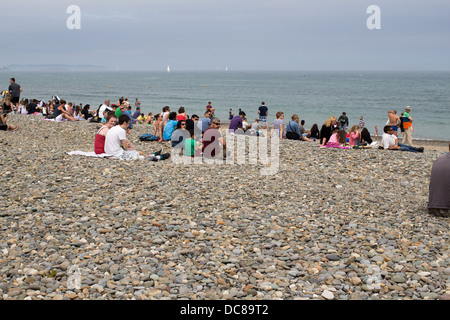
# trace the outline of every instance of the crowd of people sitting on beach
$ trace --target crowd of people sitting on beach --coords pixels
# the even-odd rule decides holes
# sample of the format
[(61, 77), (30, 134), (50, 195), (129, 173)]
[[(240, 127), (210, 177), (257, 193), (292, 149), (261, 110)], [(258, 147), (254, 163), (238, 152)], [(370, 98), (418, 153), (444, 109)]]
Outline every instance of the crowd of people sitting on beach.
[[(24, 114), (41, 114), (49, 120), (60, 122), (65, 121), (86, 121), (102, 123), (103, 127), (98, 134), (105, 133), (109, 120), (113, 114), (117, 122), (122, 114), (129, 118), (128, 128), (132, 129), (134, 124), (150, 124), (154, 126), (151, 132), (141, 137), (142, 141), (171, 141), (173, 147), (183, 141), (185, 135), (172, 139), (173, 133), (178, 129), (186, 129), (189, 134), (197, 126), (203, 135), (208, 128), (212, 127), (221, 121), (215, 116), (215, 110), (209, 101), (201, 118), (195, 114), (189, 117), (184, 107), (180, 107), (177, 112), (171, 110), (169, 106), (164, 106), (159, 114), (154, 115), (151, 112), (147, 114), (141, 113), (141, 102), (136, 98), (134, 110), (127, 98), (121, 97), (113, 105), (108, 98), (96, 110), (91, 110), (90, 105), (78, 104), (61, 99), (57, 96), (53, 96), (48, 102), (31, 99), (22, 99), (16, 105), (5, 96), (2, 102), (2, 114), (0, 118), (0, 129), (5, 130), (17, 130), (18, 126), (6, 125), (8, 112), (12, 112)], [(267, 120), (268, 108), (263, 101), (257, 112), (257, 116), (253, 123), (249, 124), (245, 112), (240, 109), (236, 117), (230, 108), (228, 133), (256, 136), (262, 136), (266, 134), (270, 139), (277, 131), (279, 139), (285, 139), (311, 142), (318, 141), (320, 147), (343, 148), (367, 148), (377, 146), (378, 142), (374, 142), (369, 131), (365, 126), (365, 120), (361, 115), (359, 125), (353, 125), (348, 131), (349, 121), (345, 112), (338, 118), (331, 116), (324, 122), (320, 129), (318, 124), (313, 124), (309, 130), (305, 129), (305, 120), (300, 120), (299, 114), (293, 114), (290, 120), (285, 122), (284, 113), (280, 111), (276, 113), (276, 118), (270, 127)], [(396, 115), (396, 111), (388, 111), (388, 123), (383, 129), (381, 144), (378, 148), (417, 152), (423, 152), (423, 148), (416, 148), (411, 146), (412, 119), (409, 114), (411, 108), (407, 106), (401, 117)], [(399, 128), (404, 134), (403, 143), (398, 142), (398, 132)], [(196, 144), (201, 143), (201, 137), (195, 135)], [(378, 129), (375, 125), (375, 135), (378, 135)]]

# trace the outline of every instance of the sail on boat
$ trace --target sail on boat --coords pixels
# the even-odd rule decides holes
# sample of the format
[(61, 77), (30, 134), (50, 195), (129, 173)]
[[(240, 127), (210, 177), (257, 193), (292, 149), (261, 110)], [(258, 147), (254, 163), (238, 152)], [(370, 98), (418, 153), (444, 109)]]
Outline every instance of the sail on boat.
[(170, 72), (170, 66), (168, 64), (167, 68), (167, 72), (171, 73)]
[(228, 66), (227, 67), (226, 65), (225, 72), (228, 72)]

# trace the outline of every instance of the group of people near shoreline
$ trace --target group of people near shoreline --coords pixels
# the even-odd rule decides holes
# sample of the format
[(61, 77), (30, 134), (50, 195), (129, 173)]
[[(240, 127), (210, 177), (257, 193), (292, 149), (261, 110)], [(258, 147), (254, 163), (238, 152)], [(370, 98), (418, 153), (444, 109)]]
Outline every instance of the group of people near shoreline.
[[(54, 95), (47, 103), (43, 101), (23, 99), (19, 101), (21, 87), (11, 77), (8, 95), (3, 99), (2, 108), (5, 113), (0, 116), (0, 130), (18, 130), (17, 126), (7, 125), (7, 112), (15, 112), (25, 114), (41, 114), (57, 122), (86, 120), (106, 124), (109, 115), (113, 113), (118, 122), (120, 115), (126, 115), (129, 119), (128, 128), (132, 129), (134, 124), (153, 124), (153, 131), (145, 136), (146, 140), (171, 141), (173, 132), (178, 129), (194, 130), (194, 125), (201, 129), (202, 134), (213, 124), (212, 118), (218, 120), (210, 101), (207, 105), (202, 119), (197, 115), (188, 116), (184, 107), (180, 107), (177, 112), (171, 112), (170, 106), (163, 106), (161, 113), (154, 115), (141, 113), (141, 104), (136, 97), (134, 113), (128, 99), (123, 97), (119, 98), (116, 104), (111, 104), (109, 98), (92, 113), (89, 103), (85, 105), (68, 102)], [(276, 118), (269, 129), (268, 118), (269, 109), (263, 101), (260, 106), (257, 111), (258, 116), (251, 125), (247, 122), (246, 113), (239, 108), (239, 114), (235, 116), (230, 107), (229, 114), (229, 132), (260, 136), (264, 134), (262, 129), (266, 129), (266, 133), (270, 138), (277, 130), (279, 139), (286, 139), (312, 142), (318, 140), (321, 147), (351, 148), (370, 147), (374, 145), (369, 131), (365, 126), (364, 117), (360, 117), (359, 125), (353, 125), (348, 131), (349, 121), (345, 112), (338, 118), (331, 116), (325, 121), (320, 130), (318, 124), (313, 124), (309, 130), (305, 129), (305, 120), (300, 120), (299, 114), (293, 114), (290, 121), (285, 123), (283, 111), (276, 112)], [(410, 115), (411, 107), (407, 106), (401, 117), (399, 117), (396, 110), (388, 111), (388, 123), (383, 129), (382, 139), (380, 148), (391, 150), (396, 150), (416, 152), (423, 152), (423, 148), (416, 148), (412, 146), (413, 120)], [(398, 140), (398, 131), (399, 127), (403, 133), (403, 140), (401, 144)], [(181, 141), (172, 141), (173, 147)], [(379, 129), (375, 126), (375, 135)]]
[[(8, 92), (2, 92), (2, 103), (0, 107), (0, 130), (16, 131), (19, 127), (6, 124), (9, 112), (25, 114), (40, 114), (57, 122), (86, 120), (103, 124), (95, 135), (94, 150), (96, 154), (105, 154), (126, 160), (147, 159), (153, 161), (167, 160), (172, 154), (159, 151), (149, 155), (137, 150), (128, 139), (133, 124), (153, 124), (153, 132), (141, 137), (141, 141), (170, 141), (173, 148), (183, 143), (184, 155), (190, 157), (200, 156), (214, 158), (219, 147), (226, 158), (226, 142), (220, 134), (221, 122), (215, 115), (210, 101), (207, 106), (202, 118), (195, 114), (189, 117), (183, 107), (178, 108), (178, 112), (171, 112), (169, 105), (162, 108), (162, 112), (155, 115), (141, 113), (140, 102), (136, 98), (134, 114), (128, 100), (121, 97), (116, 104), (111, 105), (108, 99), (92, 113), (89, 105), (69, 103), (54, 95), (48, 103), (36, 100), (19, 99), (22, 88), (11, 78)], [(305, 121), (300, 119), (298, 114), (292, 115), (291, 120), (285, 124), (283, 112), (278, 111), (270, 129), (267, 119), (268, 115), (268, 108), (263, 101), (257, 112), (258, 116), (252, 124), (247, 123), (246, 113), (240, 109), (238, 115), (234, 116), (231, 108), (229, 112), (229, 132), (233, 134), (245, 134), (253, 136), (262, 136), (265, 132), (269, 137), (310, 142), (318, 141), (320, 147), (345, 148), (370, 147), (375, 145), (362, 117), (358, 125), (354, 125), (348, 130), (349, 122), (345, 112), (338, 118), (331, 116), (323, 124), (320, 129), (316, 123), (308, 130), (304, 129)], [(407, 106), (402, 114), (398, 116), (396, 110), (388, 111), (388, 121), (384, 127), (379, 149), (423, 152), (424, 148), (416, 148), (412, 146), (413, 119), (410, 115), (411, 107)], [(431, 214), (450, 217), (450, 152), (436, 161), (433, 166), (430, 180), (428, 209)], [(403, 134), (403, 143), (398, 142), (399, 128)], [(378, 135), (378, 129), (375, 125), (375, 134)], [(207, 147), (214, 144), (213, 149)], [(178, 134), (180, 132), (189, 134)]]

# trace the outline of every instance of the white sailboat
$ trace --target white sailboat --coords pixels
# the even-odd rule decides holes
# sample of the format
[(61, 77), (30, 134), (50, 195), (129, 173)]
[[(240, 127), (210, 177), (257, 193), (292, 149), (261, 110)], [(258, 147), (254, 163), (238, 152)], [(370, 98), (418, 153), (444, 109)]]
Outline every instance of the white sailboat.
[(225, 72), (228, 72), (228, 66), (227, 67), (226, 65)]
[(167, 68), (167, 72), (170, 73), (170, 66), (168, 64)]

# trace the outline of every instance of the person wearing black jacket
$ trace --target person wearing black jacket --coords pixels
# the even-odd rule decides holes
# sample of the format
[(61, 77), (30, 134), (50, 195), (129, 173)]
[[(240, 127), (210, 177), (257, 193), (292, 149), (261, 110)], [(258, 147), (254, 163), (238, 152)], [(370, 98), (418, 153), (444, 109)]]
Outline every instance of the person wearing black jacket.
[(326, 120), (322, 126), (321, 130), (320, 131), (320, 145), (325, 145), (329, 140), (334, 130), (337, 129), (336, 122), (337, 124), (337, 120), (335, 116), (332, 116)]
[(89, 113), (89, 111), (90, 105), (88, 104), (84, 106), (81, 112), (81, 113), (85, 119), (86, 120), (88, 120), (93, 117), (93, 115)]

